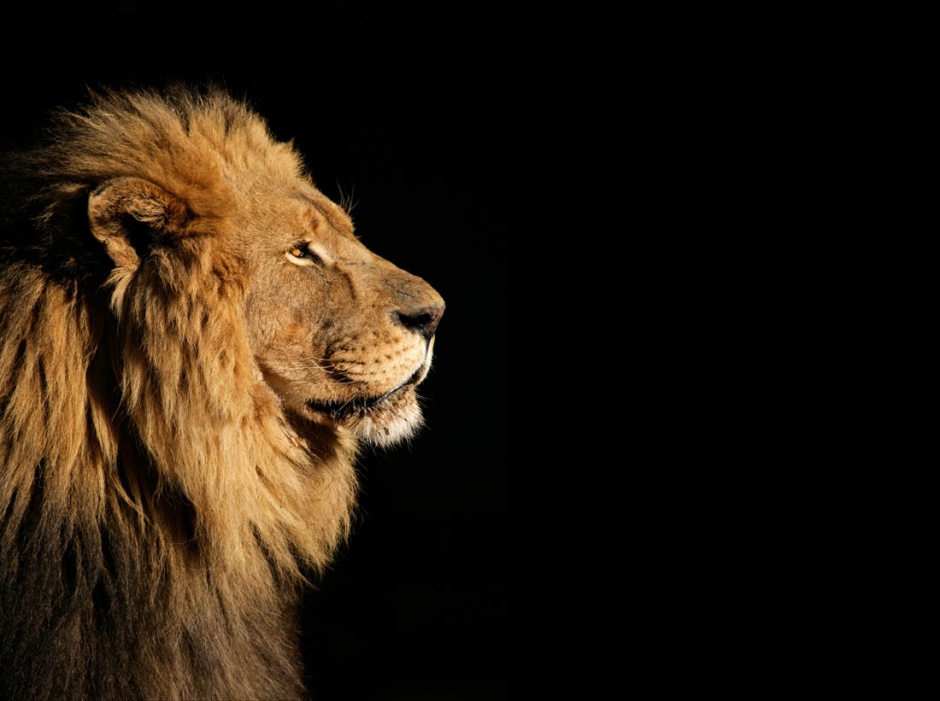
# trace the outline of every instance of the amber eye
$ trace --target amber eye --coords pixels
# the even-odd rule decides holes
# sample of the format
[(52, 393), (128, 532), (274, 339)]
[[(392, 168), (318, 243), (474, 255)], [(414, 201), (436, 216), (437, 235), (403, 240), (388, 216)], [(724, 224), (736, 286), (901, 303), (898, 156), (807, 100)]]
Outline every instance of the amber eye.
[(308, 242), (297, 242), (288, 249), (289, 259), (296, 264), (301, 265), (319, 265), (323, 263), (322, 259), (313, 251), (310, 248)]

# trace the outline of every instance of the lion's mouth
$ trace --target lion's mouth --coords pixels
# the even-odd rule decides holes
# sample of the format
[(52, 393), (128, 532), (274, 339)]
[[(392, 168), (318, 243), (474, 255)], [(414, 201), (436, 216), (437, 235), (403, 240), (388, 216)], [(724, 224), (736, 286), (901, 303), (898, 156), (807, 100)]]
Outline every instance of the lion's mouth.
[(426, 367), (423, 365), (406, 381), (389, 391), (379, 396), (363, 396), (340, 402), (326, 402), (311, 400), (307, 402), (308, 407), (313, 410), (327, 415), (336, 420), (342, 420), (355, 415), (361, 416), (389, 402), (406, 390), (415, 386), (423, 380), (426, 374)]

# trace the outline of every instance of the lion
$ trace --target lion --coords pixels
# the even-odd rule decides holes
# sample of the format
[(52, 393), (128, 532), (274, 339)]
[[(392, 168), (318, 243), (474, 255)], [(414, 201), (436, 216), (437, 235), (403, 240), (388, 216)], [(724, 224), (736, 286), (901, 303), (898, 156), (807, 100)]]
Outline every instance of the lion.
[(302, 590), (324, 572), (349, 535), (357, 498), (357, 461), (364, 446), (388, 448), (410, 440), (424, 423), (418, 388), (427, 376), (445, 301), (428, 283), (373, 253), (358, 238), (349, 211), (320, 193), (293, 142), (278, 141), (254, 107), (219, 86), (95, 90), (78, 108), (57, 110), (40, 143), (3, 157), (0, 218), (0, 697), (14, 699), (298, 699), (307, 697), (296, 616)]

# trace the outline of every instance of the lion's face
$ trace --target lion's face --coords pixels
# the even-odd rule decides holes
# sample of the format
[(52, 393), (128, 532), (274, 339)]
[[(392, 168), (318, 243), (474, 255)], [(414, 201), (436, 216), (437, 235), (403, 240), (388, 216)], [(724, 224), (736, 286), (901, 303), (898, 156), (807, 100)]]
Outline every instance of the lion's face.
[(313, 188), (266, 205), (264, 220), (257, 221), (258, 207), (254, 208), (255, 223), (243, 233), (250, 273), (246, 300), (247, 327), (252, 348), (264, 378), (289, 411), (313, 421), (344, 426), (363, 441), (387, 446), (408, 437), (422, 422), (416, 387), (425, 379), (431, 364), (435, 330), (445, 308), (442, 298), (430, 285), (369, 251), (354, 235), (352, 222), (344, 211)]

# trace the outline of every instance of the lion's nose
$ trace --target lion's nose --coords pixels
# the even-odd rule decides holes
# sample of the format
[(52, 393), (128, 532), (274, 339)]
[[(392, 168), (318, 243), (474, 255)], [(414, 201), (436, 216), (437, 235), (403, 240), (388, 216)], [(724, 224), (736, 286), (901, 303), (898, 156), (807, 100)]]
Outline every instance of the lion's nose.
[(429, 340), (434, 334), (438, 326), (445, 309), (445, 305), (441, 304), (440, 305), (428, 306), (413, 310), (405, 311), (400, 311), (393, 313), (393, 317), (404, 326), (419, 333)]

